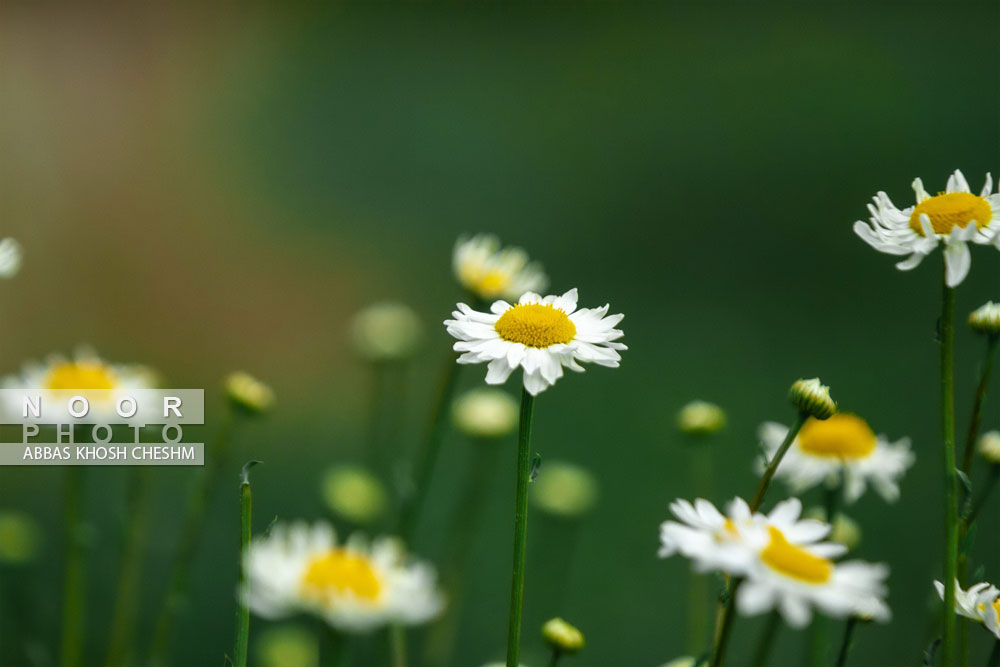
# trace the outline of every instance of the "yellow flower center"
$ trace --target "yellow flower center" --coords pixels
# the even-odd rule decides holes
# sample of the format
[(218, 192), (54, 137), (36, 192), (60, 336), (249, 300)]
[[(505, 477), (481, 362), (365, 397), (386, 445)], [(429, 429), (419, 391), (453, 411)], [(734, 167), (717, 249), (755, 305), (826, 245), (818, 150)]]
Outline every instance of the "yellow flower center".
[(823, 583), (830, 579), (833, 571), (833, 565), (831, 561), (813, 554), (789, 542), (778, 528), (769, 525), (770, 542), (761, 553), (761, 558), (764, 563), (773, 570), (788, 577), (812, 584), (818, 584)]
[(484, 273), (473, 281), (473, 289), (479, 294), (484, 297), (494, 297), (500, 294), (509, 285), (509, 276), (505, 273), (498, 270), (493, 270)]
[(716, 542), (723, 542), (738, 538), (739, 534), (738, 529), (735, 523), (732, 519), (726, 518), (721, 530), (717, 531), (714, 536)]
[(526, 304), (512, 306), (496, 322), (495, 329), (502, 340), (521, 343), (529, 347), (544, 348), (557, 344), (565, 344), (571, 342), (576, 334), (576, 327), (563, 310), (545, 304)]
[(117, 378), (113, 371), (108, 365), (94, 361), (83, 361), (79, 362), (66, 362), (57, 364), (50, 368), (44, 380), (44, 387), (51, 390), (80, 389), (113, 389), (117, 384)]
[[(990, 603), (990, 604), (996, 612), (999, 618), (1000, 616), (1000, 598)], [(977, 607), (978, 610), (982, 612), (985, 611), (985, 604), (979, 604)]]
[(973, 221), (981, 228), (987, 226), (992, 218), (992, 211), (989, 203), (985, 198), (965, 192), (939, 194), (929, 198), (916, 205), (910, 217), (910, 228), (923, 236), (920, 218), (922, 213), (927, 215), (934, 232), (938, 234), (949, 234), (955, 226), (964, 228)]
[(814, 456), (848, 459), (858, 459), (868, 457), (877, 447), (877, 438), (866, 422), (855, 415), (844, 413), (837, 413), (825, 420), (809, 419), (802, 428), (798, 436), (799, 449)]
[(380, 581), (369, 561), (363, 556), (340, 549), (333, 549), (313, 558), (308, 565), (301, 581), (301, 588), (308, 594), (316, 595), (325, 600), (335, 595), (349, 592), (360, 598), (371, 601), (377, 598), (381, 589)]

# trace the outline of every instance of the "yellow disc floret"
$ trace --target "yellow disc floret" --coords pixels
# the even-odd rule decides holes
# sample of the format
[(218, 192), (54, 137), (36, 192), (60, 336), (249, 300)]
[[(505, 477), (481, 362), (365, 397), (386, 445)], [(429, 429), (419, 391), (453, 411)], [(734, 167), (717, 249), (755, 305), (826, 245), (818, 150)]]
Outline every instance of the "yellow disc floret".
[(798, 436), (799, 448), (804, 452), (814, 456), (848, 459), (858, 459), (867, 457), (876, 449), (877, 441), (875, 434), (864, 420), (852, 414), (844, 413), (837, 413), (826, 420), (809, 419), (802, 428)]
[(941, 193), (917, 204), (910, 216), (909, 226), (922, 236), (921, 215), (926, 215), (935, 234), (949, 234), (954, 227), (964, 228), (974, 221), (979, 228), (987, 226), (992, 220), (992, 211), (989, 203), (985, 198), (966, 192)]
[(44, 381), (45, 388), (52, 390), (87, 389), (113, 389), (117, 384), (117, 377), (109, 366), (98, 361), (79, 361), (77, 362), (64, 362), (53, 365), (48, 372)]
[(529, 347), (544, 348), (559, 344), (566, 344), (572, 341), (576, 334), (576, 327), (563, 310), (547, 304), (524, 304), (511, 307), (496, 322), (495, 329), (502, 340), (521, 343)]
[(301, 586), (305, 594), (326, 600), (338, 594), (350, 593), (365, 600), (374, 601), (379, 595), (381, 588), (379, 579), (372, 565), (364, 556), (342, 549), (333, 549), (313, 558), (309, 563), (302, 577)]
[(833, 572), (833, 565), (831, 561), (811, 553), (789, 542), (778, 528), (769, 525), (770, 542), (761, 553), (761, 559), (768, 567), (782, 575), (812, 584), (820, 584), (829, 580)]

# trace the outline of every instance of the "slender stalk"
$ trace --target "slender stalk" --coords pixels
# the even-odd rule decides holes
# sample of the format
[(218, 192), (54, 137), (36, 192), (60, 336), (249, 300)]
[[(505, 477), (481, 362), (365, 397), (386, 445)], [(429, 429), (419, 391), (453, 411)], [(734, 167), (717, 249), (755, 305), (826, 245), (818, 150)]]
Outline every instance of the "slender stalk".
[(763, 667), (767, 664), (772, 647), (779, 628), (781, 619), (779, 611), (776, 609), (769, 614), (763, 631), (754, 654), (754, 658), (751, 664), (754, 667)]
[(955, 643), (956, 631), (954, 601), (954, 591), (957, 568), (958, 519), (957, 514), (957, 494), (955, 468), (954, 407), (954, 322), (955, 299), (954, 289), (943, 284), (941, 324), (941, 399), (944, 487), (943, 493), (945, 526), (944, 553), (945, 572), (944, 577), (942, 667), (955, 667)]
[(129, 662), (137, 614), (138, 592), (142, 567), (142, 550), (146, 540), (150, 515), (150, 468), (146, 466), (134, 466), (130, 472), (127, 493), (127, 519), (123, 529), (124, 544), (122, 550), (118, 590), (113, 610), (108, 652), (106, 663), (108, 667), (119, 667)]
[(561, 657), (562, 653), (557, 647), (553, 647), (553, 652), (548, 664), (548, 667), (556, 667)]
[(399, 624), (394, 624), (389, 628), (390, 638), (391, 662), (392, 667), (407, 667), (408, 662), (407, 657), (407, 652), (406, 631), (405, 627)]
[(527, 500), (531, 461), (530, 435), (532, 426), (534, 397), (523, 388), (520, 413), (517, 462), (517, 476), (515, 501), (512, 576), (506, 661), (507, 667), (519, 667), (519, 648), (525, 572), (527, 520)]
[[(710, 667), (720, 667), (723, 662), (731, 630), (734, 614), (735, 598), (743, 578), (735, 578), (730, 581), (727, 591), (720, 599), (720, 604), (716, 619), (716, 628), (711, 655)], [(762, 504), (770, 484), (779, 465), (798, 433), (809, 416), (806, 412), (799, 412), (789, 430), (785, 438), (766, 468), (750, 505), (751, 512), (756, 512)]]
[(838, 655), (836, 667), (845, 667), (848, 655), (851, 645), (854, 631), (858, 621), (857, 617), (852, 616), (847, 621), (844, 635)]
[[(692, 571), (689, 580), (689, 613), (688, 620), (689, 628), (688, 646), (691, 654), (697, 654), (703, 651), (707, 640), (708, 626), (711, 618), (709, 575)], [(691, 472), (700, 497), (708, 498), (712, 497), (712, 460), (713, 452), (707, 437), (694, 436), (688, 444), (692, 451)]]
[(259, 462), (251, 461), (245, 464), (241, 472), (240, 493), (241, 516), (240, 521), (240, 546), (238, 564), (237, 608), (233, 660), (233, 667), (246, 667), (247, 663), (250, 619), (248, 602), (249, 596), (249, 584), (246, 579), (246, 574), (244, 566), (244, 558), (250, 546), (251, 540), (251, 523), (252, 501), (251, 487), (249, 479), (249, 468)]
[(982, 407), (988, 391), (992, 370), (996, 357), (1000, 335), (989, 335), (987, 342), (987, 349), (975, 395), (969, 425), (962, 462), (962, 470), (968, 475), (971, 471), (975, 450), (975, 446), (980, 428), (982, 416)]
[(403, 505), (400, 513), (398, 533), (405, 541), (409, 541), (416, 522), (426, 498), (439, 453), (444, 429), (444, 418), (454, 392), (459, 371), (459, 366), (450, 354), (445, 358), (446, 366), (443, 368), (429, 422), (417, 453), (413, 495)]
[(469, 559), (475, 535), (481, 521), (483, 509), (488, 496), (500, 446), (493, 441), (477, 440), (471, 443), (473, 460), (461, 490), (458, 494), (450, 532), (449, 545), (442, 570), (443, 584), (449, 602), (441, 618), (430, 627), (426, 640), (425, 660), (428, 665), (442, 666), (449, 663), (457, 634), (464, 598), (464, 591), (468, 578)]
[(988, 659), (987, 667), (1000, 667), (1000, 638), (994, 644), (993, 648)]
[(76, 465), (67, 467), (64, 514), (66, 560), (64, 578), (64, 591), (60, 659), (60, 667), (79, 667), (82, 663), (84, 627), (85, 592), (85, 546), (83, 542), (84, 525), (81, 517), (84, 505), (86, 470), (83, 466)]
[(337, 630), (330, 626), (324, 625), (322, 632), (322, 637), (320, 653), (320, 665), (323, 667), (345, 667), (347, 663), (347, 647), (346, 637)]
[[(825, 616), (818, 614), (814, 616), (810, 626), (807, 647), (808, 664), (812, 667), (818, 667), (827, 662), (829, 621)], [(843, 475), (839, 471), (834, 482), (824, 487), (824, 499), (823, 503), (826, 521), (832, 526), (835, 521), (842, 495), (842, 485)]]
[(990, 469), (989, 476), (985, 482), (979, 495), (973, 501), (969, 513), (962, 521), (961, 534), (964, 535), (975, 521), (1000, 478), (1000, 464), (993, 464)]
[(234, 419), (234, 412), (230, 409), (218, 433), (215, 445), (196, 481), (190, 497), (176, 552), (168, 576), (168, 588), (155, 625), (148, 663), (152, 667), (159, 667), (167, 663), (174, 622), (185, 601), (190, 568), (202, 530), (206, 510), (212, 489), (216, 486), (217, 478), (227, 458)]

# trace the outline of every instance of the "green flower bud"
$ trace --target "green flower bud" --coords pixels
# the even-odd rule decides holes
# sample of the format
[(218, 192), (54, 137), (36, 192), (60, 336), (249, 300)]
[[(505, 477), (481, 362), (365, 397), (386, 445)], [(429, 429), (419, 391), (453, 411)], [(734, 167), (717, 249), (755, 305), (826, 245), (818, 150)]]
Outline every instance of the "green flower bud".
[(970, 314), (968, 320), (970, 327), (978, 333), (993, 336), (1000, 334), (1000, 304), (996, 304), (991, 301), (985, 304)]
[(552, 618), (542, 626), (542, 635), (545, 641), (554, 649), (562, 653), (573, 654), (581, 650), (585, 644), (584, 636), (580, 630), (560, 618)]
[(726, 425), (726, 414), (718, 405), (700, 400), (696, 400), (688, 403), (680, 410), (677, 416), (677, 427), (685, 434), (700, 436), (716, 433)]
[(457, 429), (467, 436), (483, 439), (498, 439), (517, 429), (519, 414), (518, 403), (504, 390), (489, 388), (481, 388), (469, 391), (458, 398), (454, 403), (452, 409), (452, 419)]
[(254, 646), (258, 662), (261, 667), (285, 667), (289, 665), (294, 665), (298, 667), (319, 667), (319, 647), (314, 635), (304, 628), (296, 626), (281, 626), (273, 628), (269, 628), (260, 633), (259, 637)]
[(830, 396), (829, 387), (821, 384), (818, 378), (799, 379), (792, 385), (789, 396), (792, 403), (799, 411), (820, 420), (824, 420), (836, 413), (836, 404)]
[(412, 356), (419, 346), (422, 336), (422, 326), (416, 314), (410, 307), (400, 303), (386, 302), (369, 305), (354, 316), (351, 327), (351, 338), (356, 351), (363, 359), (372, 362), (385, 362), (402, 361)]
[(979, 454), (987, 461), (992, 464), (996, 465), (1000, 464), (1000, 432), (994, 430), (983, 434), (979, 439), (977, 449)]
[(252, 414), (261, 414), (270, 410), (275, 400), (274, 392), (269, 386), (245, 372), (239, 371), (230, 374), (225, 380), (225, 387), (228, 398), (236, 407)]
[(542, 463), (537, 479), (532, 485), (531, 500), (539, 509), (552, 514), (567, 517), (579, 517), (588, 512), (595, 503), (598, 495), (597, 484), (592, 474), (582, 467), (568, 462), (551, 461)]
[(382, 482), (363, 467), (354, 465), (342, 465), (329, 468), (324, 474), (321, 483), (321, 490), (324, 501), (332, 512), (357, 524), (367, 524), (383, 515), (388, 505), (388, 497)]

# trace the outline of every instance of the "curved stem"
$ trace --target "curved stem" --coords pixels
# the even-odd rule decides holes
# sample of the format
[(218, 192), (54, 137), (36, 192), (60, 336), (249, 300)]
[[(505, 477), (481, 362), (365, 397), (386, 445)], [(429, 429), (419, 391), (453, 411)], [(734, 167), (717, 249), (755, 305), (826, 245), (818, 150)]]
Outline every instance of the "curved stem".
[(531, 461), (530, 435), (532, 426), (534, 397), (523, 388), (520, 414), (517, 462), (517, 476), (515, 500), (512, 576), (506, 661), (507, 667), (519, 667), (519, 648), (525, 572), (527, 517), (527, 500)]
[(976, 441), (979, 433), (982, 415), (982, 407), (989, 387), (991, 375), (997, 353), (1000, 336), (996, 335), (990, 335), (987, 342), (987, 350), (975, 396), (962, 461), (962, 470), (968, 475), (972, 467)]
[[(743, 579), (737, 578), (731, 581), (727, 591), (720, 600), (720, 604), (716, 619), (716, 627), (710, 663), (711, 667), (719, 667), (723, 662), (734, 616), (735, 598)], [(762, 504), (773, 477), (784, 456), (809, 416), (806, 412), (800, 412), (789, 429), (784, 440), (766, 467), (754, 496), (750, 504), (751, 511), (756, 512)]]
[(956, 629), (954, 603), (954, 590), (957, 571), (957, 550), (958, 534), (954, 428), (954, 321), (955, 299), (954, 288), (943, 285), (941, 324), (941, 398), (944, 488), (943, 498), (945, 523), (944, 556), (945, 569), (944, 578), (942, 667), (954, 667)]
[(845, 667), (852, 640), (853, 635), (858, 619), (852, 616), (848, 620), (846, 626), (844, 635), (839, 652), (836, 667)]

